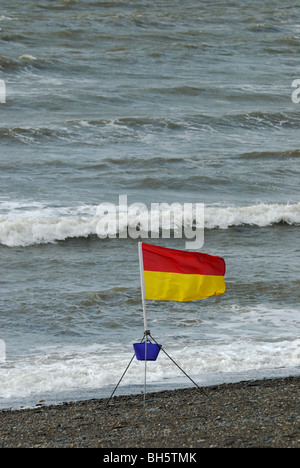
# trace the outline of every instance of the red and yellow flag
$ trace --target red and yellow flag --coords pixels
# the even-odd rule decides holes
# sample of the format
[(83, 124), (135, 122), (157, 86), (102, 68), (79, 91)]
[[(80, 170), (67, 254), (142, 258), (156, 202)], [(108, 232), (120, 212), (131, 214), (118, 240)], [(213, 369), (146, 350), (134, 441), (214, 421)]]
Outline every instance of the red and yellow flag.
[(181, 302), (199, 300), (215, 295), (220, 295), (224, 293), (226, 288), (224, 277), (226, 268), (224, 259), (220, 257), (202, 253), (178, 250), (142, 243), (142, 249), (144, 276), (145, 292), (145, 298), (151, 300), (179, 301)]

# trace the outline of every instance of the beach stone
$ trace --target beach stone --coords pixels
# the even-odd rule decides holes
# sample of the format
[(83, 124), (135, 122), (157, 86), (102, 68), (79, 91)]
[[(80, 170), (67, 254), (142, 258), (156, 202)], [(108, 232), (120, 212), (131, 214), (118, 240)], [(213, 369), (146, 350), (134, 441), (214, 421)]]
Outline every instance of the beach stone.
[(300, 377), (288, 377), (281, 379), (267, 379), (255, 382), (241, 382), (233, 384), (226, 384), (204, 388), (209, 397), (204, 399), (197, 389), (191, 388), (153, 393), (148, 407), (143, 405), (143, 395), (131, 395), (116, 397), (108, 406), (106, 399), (77, 402), (29, 409), (0, 411), (0, 448), (29, 448), (36, 447), (53, 448), (57, 447), (120, 448), (165, 448), (174, 447), (183, 448), (210, 447), (245, 448), (250, 447), (300, 448), (299, 401)]

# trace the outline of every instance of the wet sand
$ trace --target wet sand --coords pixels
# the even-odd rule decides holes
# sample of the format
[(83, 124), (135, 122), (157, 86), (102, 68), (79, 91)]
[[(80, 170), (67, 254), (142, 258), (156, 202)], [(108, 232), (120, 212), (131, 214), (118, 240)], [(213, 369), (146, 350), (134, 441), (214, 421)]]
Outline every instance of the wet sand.
[(300, 419), (299, 400), (300, 376), (265, 380), (249, 381), (207, 387), (200, 391), (197, 387), (191, 388), (147, 394), (145, 406), (143, 395), (125, 396), (115, 396), (109, 401), (104, 399), (65, 403), (60, 405), (40, 406), (31, 409), (13, 410), (4, 410), (0, 412), (0, 448), (95, 448), (176, 448), (233, 447), (300, 448)]

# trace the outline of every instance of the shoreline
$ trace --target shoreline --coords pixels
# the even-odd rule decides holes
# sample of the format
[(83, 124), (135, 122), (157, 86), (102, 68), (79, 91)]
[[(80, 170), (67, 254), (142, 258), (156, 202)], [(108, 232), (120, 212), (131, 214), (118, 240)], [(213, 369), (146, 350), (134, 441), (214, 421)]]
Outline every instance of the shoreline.
[[(0, 398), (0, 413), (4, 410), (12, 410), (33, 409), (39, 406), (48, 406), (59, 405), (71, 402), (108, 399), (111, 395), (116, 386), (116, 384), (104, 388), (72, 389), (56, 392), (48, 392), (29, 395), (24, 397), (6, 398)], [(210, 373), (205, 375), (192, 376), (197, 385), (204, 388), (217, 385), (237, 383), (244, 381), (249, 381), (277, 379), (288, 377), (300, 377), (300, 367), (290, 367), (288, 368), (267, 368), (243, 371), (243, 372)], [(193, 388), (194, 384), (187, 377), (183, 375), (173, 379), (156, 382), (147, 382), (147, 394), (184, 389), (189, 388)], [(118, 385), (114, 395), (117, 396), (129, 396), (140, 395), (144, 390), (144, 381), (124, 385)]]
[(152, 448), (257, 447), (300, 448), (300, 419), (299, 402), (300, 376), (245, 381), (202, 387), (203, 391), (195, 387), (147, 393), (145, 406), (143, 395), (129, 395), (113, 396), (108, 405), (108, 398), (93, 399), (25, 409), (0, 411), (0, 448), (95, 448)]

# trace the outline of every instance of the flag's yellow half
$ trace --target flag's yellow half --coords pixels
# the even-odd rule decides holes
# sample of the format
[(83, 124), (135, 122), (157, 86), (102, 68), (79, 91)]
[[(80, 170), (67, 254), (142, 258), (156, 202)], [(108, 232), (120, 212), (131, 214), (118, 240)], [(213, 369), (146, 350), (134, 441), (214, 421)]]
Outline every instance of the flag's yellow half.
[(224, 293), (226, 288), (225, 283), (224, 276), (205, 275), (193, 274), (185, 274), (164, 272), (148, 271), (144, 271), (145, 287), (146, 299), (151, 300), (160, 300), (185, 302), (203, 299), (215, 295), (220, 295)]

